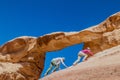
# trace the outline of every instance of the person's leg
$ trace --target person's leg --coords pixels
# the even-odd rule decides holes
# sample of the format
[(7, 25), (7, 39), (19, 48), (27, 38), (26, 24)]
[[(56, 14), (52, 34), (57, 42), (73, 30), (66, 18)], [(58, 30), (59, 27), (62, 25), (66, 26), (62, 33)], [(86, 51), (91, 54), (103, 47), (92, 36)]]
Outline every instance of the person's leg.
[(52, 72), (55, 72), (58, 68), (59, 70), (59, 65), (56, 65)]
[(62, 69), (60, 67), (60, 63), (58, 66), (58, 70)]
[(81, 56), (78, 56), (77, 60), (73, 63), (73, 65), (77, 65), (79, 62), (81, 58)]
[(48, 74), (51, 70), (53, 66), (51, 63), (50, 66), (44, 75), (44, 76), (48, 75)]
[(82, 62), (86, 60), (85, 59), (89, 56), (86, 54), (84, 54), (84, 58), (83, 56)]

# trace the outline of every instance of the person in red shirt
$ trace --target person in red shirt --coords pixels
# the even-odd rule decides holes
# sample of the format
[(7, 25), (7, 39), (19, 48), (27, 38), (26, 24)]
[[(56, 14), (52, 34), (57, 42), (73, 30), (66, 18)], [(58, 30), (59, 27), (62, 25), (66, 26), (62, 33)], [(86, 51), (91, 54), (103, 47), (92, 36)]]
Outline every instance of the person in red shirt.
[(83, 61), (89, 56), (87, 55), (91, 55), (92, 57), (93, 54), (88, 46), (87, 49), (86, 49), (79, 51), (78, 55), (78, 59), (73, 63), (73, 65), (77, 65), (78, 63), (81, 59), (83, 57), (82, 61)]

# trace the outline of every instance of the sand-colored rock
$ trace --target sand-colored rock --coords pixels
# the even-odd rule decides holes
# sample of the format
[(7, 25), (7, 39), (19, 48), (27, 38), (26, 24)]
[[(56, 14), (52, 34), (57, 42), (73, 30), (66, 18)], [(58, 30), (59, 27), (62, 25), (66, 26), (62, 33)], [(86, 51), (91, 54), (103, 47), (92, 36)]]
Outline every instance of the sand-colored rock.
[[(44, 68), (44, 64), (45, 56), (46, 52), (60, 50), (68, 46), (74, 45), (77, 44), (84, 43), (84, 48), (89, 47), (91, 48), (94, 53), (100, 52), (107, 49), (114, 47), (120, 44), (120, 12), (117, 13), (111, 16), (106, 20), (98, 25), (97, 25), (81, 31), (79, 32), (60, 32), (48, 34), (38, 37), (39, 38), (26, 36), (16, 38), (6, 43), (0, 47), (0, 69), (3, 69), (3, 71), (4, 72), (0, 73), (0, 80), (38, 80), (39, 77), (41, 73)], [(15, 68), (15, 70), (11, 71), (9, 67), (9, 66)], [(3, 67), (6, 65), (4, 64), (8, 64), (7, 67)], [(17, 65), (18, 66), (17, 69), (16, 68)], [(15, 64), (16, 66), (14, 66)]]
[(53, 73), (39, 80), (120, 80), (120, 45), (109, 49), (103, 50), (105, 51), (100, 52), (87, 60), (87, 61), (81, 63), (75, 66), (72, 66), (66, 69), (59, 71)]

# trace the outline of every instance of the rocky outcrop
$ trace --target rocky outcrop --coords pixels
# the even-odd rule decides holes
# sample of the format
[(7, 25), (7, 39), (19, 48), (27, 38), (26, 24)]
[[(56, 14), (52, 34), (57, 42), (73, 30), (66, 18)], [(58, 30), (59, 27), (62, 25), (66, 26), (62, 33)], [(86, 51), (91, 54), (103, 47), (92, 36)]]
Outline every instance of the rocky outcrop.
[[(120, 44), (120, 35), (119, 37), (120, 29), (120, 12), (117, 13), (111, 16), (106, 20), (98, 25), (97, 25), (81, 31), (79, 32), (59, 32), (55, 33), (47, 34), (43, 36), (37, 37), (39, 38), (26, 36), (16, 38), (6, 43), (0, 47), (0, 70), (2, 70), (0, 74), (0, 80), (38, 80), (39, 76), (41, 73), (44, 67), (45, 54), (46, 52), (60, 50), (68, 46), (74, 45), (77, 44), (84, 43), (84, 48), (89, 47), (91, 48), (94, 53), (94, 54), (103, 50), (111, 48)], [(8, 66), (10, 67), (7, 67)]]
[(42, 65), (44, 65), (45, 53), (40, 51), (39, 50), (37, 46), (36, 39), (37, 41), (37, 38), (31, 37), (21, 37), (17, 38), (6, 43), (5, 45), (1, 46), (0, 51), (1, 52), (0, 55), (0, 70), (2, 70), (2, 71), (0, 75), (0, 80), (37, 80), (39, 78), (40, 74), (42, 71), (44, 66)]
[(55, 72), (39, 80), (120, 80), (120, 45), (118, 46), (117, 46), (110, 48), (98, 53), (92, 57), (90, 58), (86, 61), (79, 64), (75, 66), (72, 66), (66, 69)]

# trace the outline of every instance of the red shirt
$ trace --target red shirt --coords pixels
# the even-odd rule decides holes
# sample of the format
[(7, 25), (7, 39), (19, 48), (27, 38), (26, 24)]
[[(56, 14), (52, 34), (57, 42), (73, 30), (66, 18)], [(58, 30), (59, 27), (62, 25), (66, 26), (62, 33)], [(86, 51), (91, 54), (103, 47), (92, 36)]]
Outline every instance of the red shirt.
[(92, 50), (86, 49), (82, 50), (83, 53), (92, 55), (94, 54), (90, 51)]

